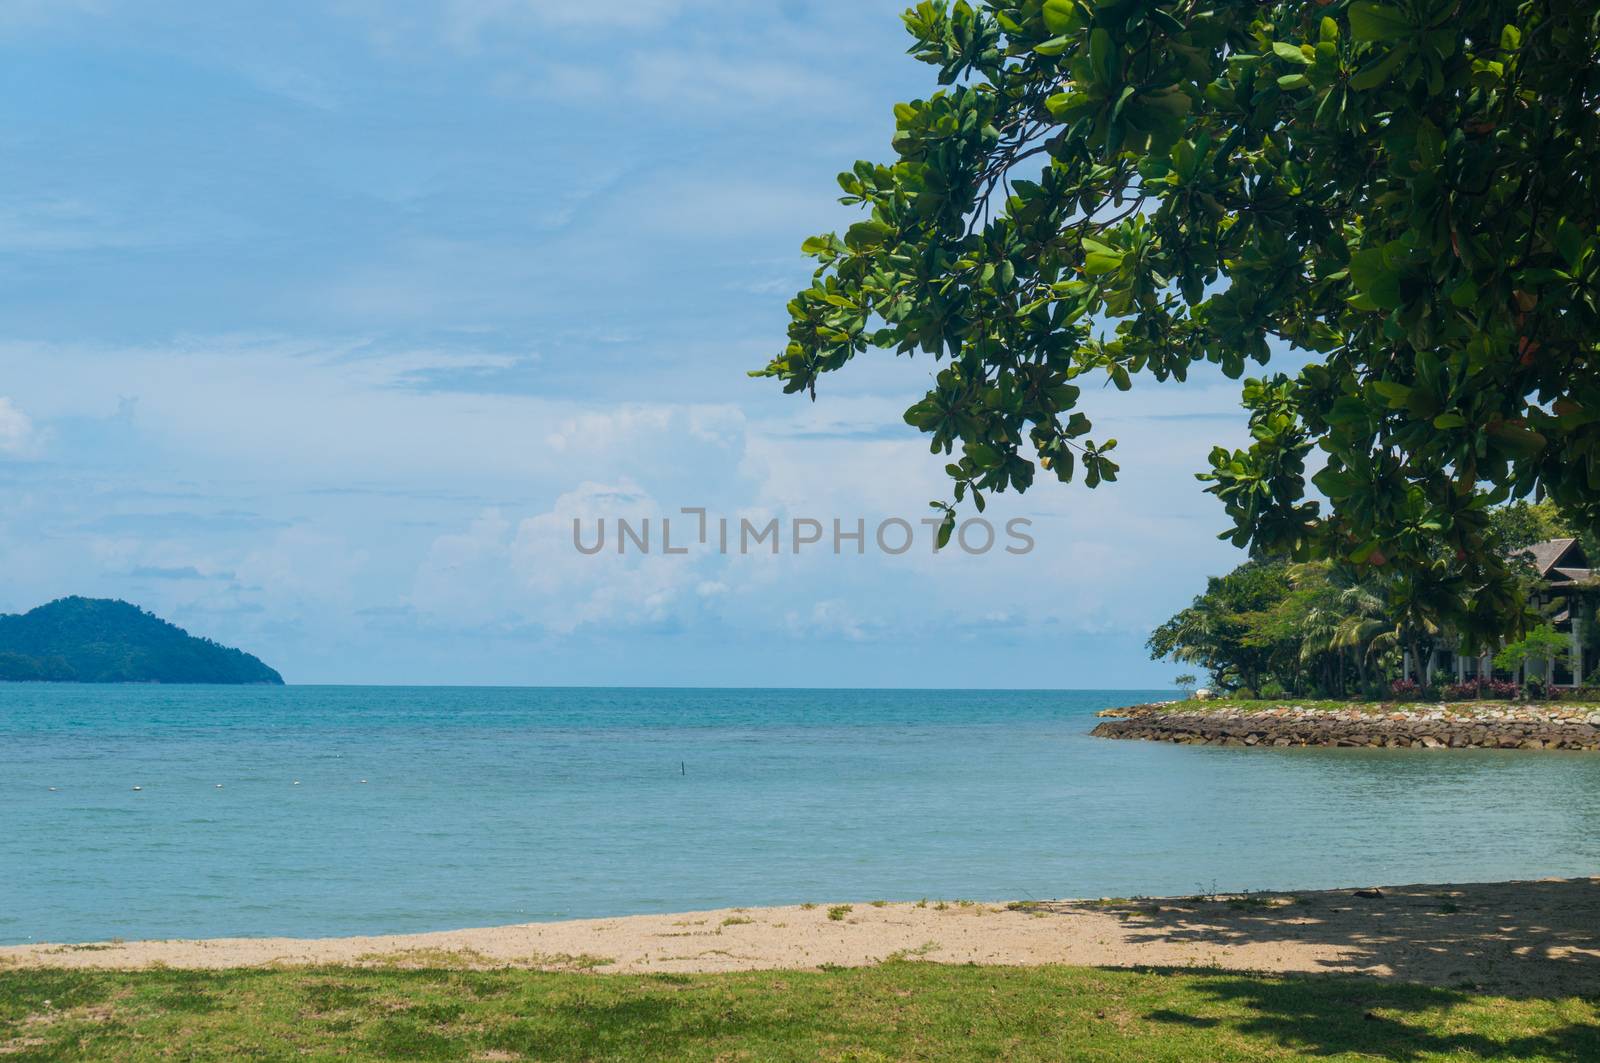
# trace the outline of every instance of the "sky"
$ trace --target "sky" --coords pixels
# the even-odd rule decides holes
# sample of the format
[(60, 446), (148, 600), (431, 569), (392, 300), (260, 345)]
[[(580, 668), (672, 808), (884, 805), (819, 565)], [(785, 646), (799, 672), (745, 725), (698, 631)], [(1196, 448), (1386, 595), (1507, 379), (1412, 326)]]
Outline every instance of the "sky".
[[(934, 91), (933, 70), (906, 57), (900, 0), (637, 0), (614, 6), (549, 0), (341, 0), (319, 4), (88, 0), (10, 0), (0, 25), (0, 611), (19, 612), (65, 594), (126, 598), (192, 631), (253, 651), (295, 683), (1131, 688), (1167, 686), (1179, 667), (1147, 659), (1147, 633), (1242, 557), (1216, 538), (1226, 518), (1194, 479), (1212, 445), (1243, 440), (1237, 385), (1212, 374), (1086, 396), (1100, 438), (1117, 437), (1122, 480), (1094, 491), (1044, 480), (1026, 495), (994, 495), (986, 515), (1001, 535), (988, 553), (878, 550), (872, 531), (895, 516), (915, 525), (948, 490), (942, 464), (900, 414), (928, 385), (934, 362), (873, 353), (825, 382), (814, 404), (747, 375), (783, 346), (787, 298), (810, 278), (801, 240), (851, 222), (833, 177), (859, 158), (888, 159), (893, 103)], [(683, 508), (785, 528), (781, 551), (660, 553), (660, 518), (693, 527)], [(580, 554), (572, 532), (622, 518), (655, 523), (654, 552)], [(864, 553), (831, 551), (832, 520), (869, 529)], [(822, 523), (823, 544), (794, 553), (788, 533), (797, 517)], [(1004, 524), (1027, 519), (1033, 550), (1007, 554)]]

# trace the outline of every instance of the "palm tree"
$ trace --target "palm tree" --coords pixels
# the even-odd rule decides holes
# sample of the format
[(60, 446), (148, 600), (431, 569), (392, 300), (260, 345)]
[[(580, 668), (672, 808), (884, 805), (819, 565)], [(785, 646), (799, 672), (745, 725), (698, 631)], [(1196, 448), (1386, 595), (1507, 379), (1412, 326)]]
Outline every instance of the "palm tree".
[(1457, 629), (1468, 610), (1465, 601), (1467, 586), (1465, 578), (1440, 559), (1408, 566), (1391, 577), (1386, 588), (1397, 643), (1409, 654), (1412, 667), (1417, 669), (1419, 679), (1423, 678), (1421, 650), (1424, 640), (1435, 641), (1444, 631)]
[(1352, 655), (1357, 667), (1359, 686), (1364, 694), (1370, 689), (1369, 669), (1377, 657), (1393, 647), (1394, 625), (1389, 617), (1387, 603), (1382, 595), (1366, 584), (1356, 583), (1344, 588), (1340, 593), (1335, 610), (1339, 618), (1331, 641), (1333, 646)]
[(1343, 615), (1340, 604), (1341, 593), (1327, 563), (1309, 563), (1295, 566), (1290, 573), (1290, 581), (1305, 598), (1298, 625), (1298, 661), (1300, 670), (1306, 673), (1321, 672), (1319, 686), (1326, 692), (1342, 696), (1345, 684), (1344, 672), (1345, 654), (1338, 641), (1338, 634)]

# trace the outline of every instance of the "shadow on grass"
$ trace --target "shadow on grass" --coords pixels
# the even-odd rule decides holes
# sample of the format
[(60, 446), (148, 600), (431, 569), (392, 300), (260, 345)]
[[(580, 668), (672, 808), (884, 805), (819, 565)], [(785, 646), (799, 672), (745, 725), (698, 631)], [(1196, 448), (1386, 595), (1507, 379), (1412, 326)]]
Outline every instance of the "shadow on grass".
[(1177, 969), (1152, 969), (1151, 973), (1190, 978), (1196, 1012), (1221, 1012), (1223, 1016), (1163, 1008), (1148, 1011), (1146, 1020), (1179, 1028), (1224, 1028), (1308, 1056), (1357, 1055), (1401, 1062), (1439, 1057), (1474, 1059), (1536, 1059), (1590, 1063), (1600, 1059), (1600, 1024), (1593, 1020), (1594, 1010), (1575, 1000), (1537, 1004), (1537, 1012), (1505, 1016), (1504, 1001), (1449, 989), (1364, 978), (1312, 976), (1269, 978), (1218, 972), (1208, 974)]

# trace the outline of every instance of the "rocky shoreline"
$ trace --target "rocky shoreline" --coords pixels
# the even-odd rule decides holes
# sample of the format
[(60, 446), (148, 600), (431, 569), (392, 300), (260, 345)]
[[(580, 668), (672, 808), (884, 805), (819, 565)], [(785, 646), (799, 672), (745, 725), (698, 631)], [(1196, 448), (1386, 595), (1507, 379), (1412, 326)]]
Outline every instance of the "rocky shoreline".
[(1316, 709), (1286, 704), (1257, 710), (1206, 707), (1196, 702), (1166, 702), (1105, 710), (1096, 715), (1106, 718), (1090, 732), (1097, 737), (1162, 741), (1193, 745), (1289, 747), (1312, 746), (1449, 749), (1472, 748), (1600, 750), (1600, 706), (1382, 706), (1342, 709)]

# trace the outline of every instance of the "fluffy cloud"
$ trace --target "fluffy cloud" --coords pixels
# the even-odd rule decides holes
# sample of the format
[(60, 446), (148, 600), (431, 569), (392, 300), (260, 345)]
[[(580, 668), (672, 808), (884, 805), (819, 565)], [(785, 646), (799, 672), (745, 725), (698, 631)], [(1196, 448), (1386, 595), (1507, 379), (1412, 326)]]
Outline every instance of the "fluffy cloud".
[[(1210, 419), (1200, 429), (1176, 396), (1155, 389), (1136, 409), (1105, 403), (1100, 427), (1122, 439), (1123, 481), (1094, 492), (1044, 482), (1027, 496), (994, 495), (986, 515), (1001, 532), (1010, 518), (1029, 518), (1037, 545), (1028, 556), (931, 551), (928, 500), (946, 497), (940, 459), (897, 421), (917, 374), (879, 391), (873, 372), (842, 378), (819, 403), (777, 400), (748, 407), (666, 401), (621, 403), (418, 387), (513, 366), (508, 356), (353, 342), (326, 344), (211, 340), (172, 350), (0, 348), (0, 372), (23, 390), (31, 416), (0, 402), (0, 439), (25, 449), (48, 429), (52, 454), (71, 458), (50, 468), (12, 463), (11, 544), (34, 543), (26, 594), (118, 593), (179, 616), (212, 617), (218, 633), (271, 650), (274, 640), (309, 655), (363, 636), (372, 644), (441, 637), (562, 640), (577, 661), (594, 641), (629, 632), (714, 641), (758, 638), (773, 646), (935, 646), (946, 640), (1051, 647), (1063, 639), (1109, 637), (1136, 650), (1147, 631), (1236, 555), (1213, 538), (1221, 516), (1191, 480), (1211, 441), (1226, 441), (1232, 422)], [(661, 519), (671, 519), (677, 546), (698, 531), (681, 507), (706, 507), (711, 519), (778, 521), (785, 532), (781, 551), (661, 553)], [(789, 536), (795, 518), (868, 526), (865, 556), (820, 545), (794, 553)], [(892, 516), (911, 522), (917, 539), (907, 554), (886, 556), (870, 542), (877, 523)], [(652, 552), (616, 552), (617, 520), (652, 527)], [(1225, 411), (1230, 383), (1189, 390), (1189, 411)], [(608, 548), (588, 557), (573, 546), (574, 519), (588, 543), (605, 520)], [(306, 679), (322, 664), (285, 662)], [(192, 570), (206, 578), (160, 579), (160, 574)]]
[[(435, 538), (413, 582), (409, 603), (426, 622), (455, 626), (535, 627), (562, 636), (586, 628), (620, 630), (680, 622), (716, 593), (716, 582), (705, 578), (706, 555), (666, 554), (663, 519), (671, 522), (674, 549), (694, 539), (694, 519), (672, 514), (629, 479), (611, 483), (585, 482), (556, 499), (550, 510), (513, 523), (498, 509), (484, 510), (464, 531)], [(650, 552), (618, 548), (621, 522), (646, 539)]]
[(30, 452), (35, 442), (35, 431), (31, 419), (8, 398), (0, 397), (0, 453), (19, 455)]

